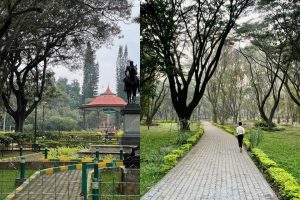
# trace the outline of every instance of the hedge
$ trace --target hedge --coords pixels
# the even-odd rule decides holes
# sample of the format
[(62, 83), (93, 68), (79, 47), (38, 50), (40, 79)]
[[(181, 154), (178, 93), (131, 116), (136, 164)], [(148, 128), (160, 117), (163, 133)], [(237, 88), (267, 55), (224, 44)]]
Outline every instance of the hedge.
[(253, 154), (257, 160), (258, 160), (261, 167), (262, 168), (265, 170), (269, 169), (271, 167), (277, 167), (277, 163), (269, 158), (268, 157), (263, 151), (257, 148), (253, 148), (252, 151)]
[(264, 154), (262, 150), (253, 147), (252, 152), (253, 154), (258, 161), (260, 166), (265, 170), (266, 170), (268, 176), (276, 187), (279, 189), (279, 193), (284, 200), (300, 200), (300, 186), (292, 175), (283, 169), (278, 167), (277, 168), (278, 164), (274, 161), (272, 160), (265, 154)]
[(200, 126), (198, 130), (191, 136), (187, 139), (187, 143), (183, 144), (178, 148), (174, 150), (172, 150), (169, 154), (164, 157), (164, 159), (162, 167), (163, 171), (166, 172), (173, 168), (177, 164), (178, 160), (182, 157), (191, 149), (192, 145), (195, 145), (199, 139), (204, 133), (203, 127)]

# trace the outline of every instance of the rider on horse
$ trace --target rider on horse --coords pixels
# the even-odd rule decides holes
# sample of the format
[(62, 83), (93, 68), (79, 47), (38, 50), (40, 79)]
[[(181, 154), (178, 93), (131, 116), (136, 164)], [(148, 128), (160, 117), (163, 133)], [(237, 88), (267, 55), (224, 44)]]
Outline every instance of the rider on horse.
[(137, 76), (137, 67), (133, 65), (133, 61), (130, 61), (130, 65), (126, 67), (125, 73), (125, 77), (123, 81), (124, 81), (124, 91), (127, 92), (128, 103), (135, 103), (135, 100), (136, 90), (139, 90), (139, 80)]

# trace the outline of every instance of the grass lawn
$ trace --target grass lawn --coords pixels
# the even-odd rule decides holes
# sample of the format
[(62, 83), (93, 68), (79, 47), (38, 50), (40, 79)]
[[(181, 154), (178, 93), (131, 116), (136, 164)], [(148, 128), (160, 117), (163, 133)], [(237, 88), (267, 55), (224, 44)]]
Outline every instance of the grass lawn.
[[(0, 170), (0, 199), (4, 199), (7, 195), (15, 190), (15, 179), (19, 177), (19, 171), (17, 170)], [(36, 171), (32, 170), (26, 170), (25, 176), (28, 178), (30, 176)]]
[[(163, 173), (161, 169), (161, 165), (163, 161), (164, 156), (174, 149), (180, 146), (179, 141), (182, 139), (179, 134), (178, 128), (176, 123), (162, 123), (158, 126), (151, 126), (149, 131), (146, 126), (141, 126), (141, 133), (140, 144), (142, 148), (140, 153), (141, 157), (141, 168), (140, 166), (141, 172), (141, 195), (145, 194), (151, 187), (163, 177), (165, 173)], [(191, 129), (196, 131), (196, 124), (192, 124)]]
[(262, 149), (270, 158), (279, 164), (279, 166), (291, 173), (296, 179), (299, 184), (300, 182), (300, 128), (287, 128), (283, 131), (264, 132), (263, 141), (259, 144), (258, 148)]

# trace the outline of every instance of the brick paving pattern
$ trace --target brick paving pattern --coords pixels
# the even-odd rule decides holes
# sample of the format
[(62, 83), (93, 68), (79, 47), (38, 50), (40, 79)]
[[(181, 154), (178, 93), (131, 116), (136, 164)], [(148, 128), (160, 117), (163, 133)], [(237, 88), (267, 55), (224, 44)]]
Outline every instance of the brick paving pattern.
[(15, 199), (20, 200), (55, 200), (80, 200), (82, 199), (80, 195), (81, 191), (81, 170), (73, 170), (71, 171), (66, 171), (43, 175), (39, 177), (28, 185), (25, 189), (18, 194)]
[(205, 133), (200, 140), (186, 156), (160, 181), (154, 186), (140, 199), (145, 200), (206, 200), (278, 200), (275, 194), (249, 156), (244, 150), (241, 154), (239, 151), (237, 139), (233, 136), (207, 122), (204, 122)]

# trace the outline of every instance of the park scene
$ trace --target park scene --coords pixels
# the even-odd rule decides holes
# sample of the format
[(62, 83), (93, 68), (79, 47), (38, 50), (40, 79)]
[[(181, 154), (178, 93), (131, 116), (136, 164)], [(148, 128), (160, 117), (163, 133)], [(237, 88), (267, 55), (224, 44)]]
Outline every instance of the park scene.
[(0, 199), (63, 200), (140, 199), (140, 121), (140, 96), (139, 91), (140, 55), (139, 51), (140, 3), (136, 0), (113, 1), (109, 0), (69, 0), (59, 1), (5, 0), (0, 2), (0, 160)]
[[(252, 0), (229, 1), (225, 0), (208, 1), (166, 0), (156, 1), (146, 0), (141, 3), (141, 114), (141, 200), (174, 199), (198, 200), (253, 199), (271, 200), (282, 199), (300, 199), (300, 101), (300, 70), (299, 63), (300, 5), (298, 1)], [(239, 149), (238, 138), (243, 135), (243, 147)], [(240, 121), (244, 130), (238, 137), (237, 130), (241, 130)]]

